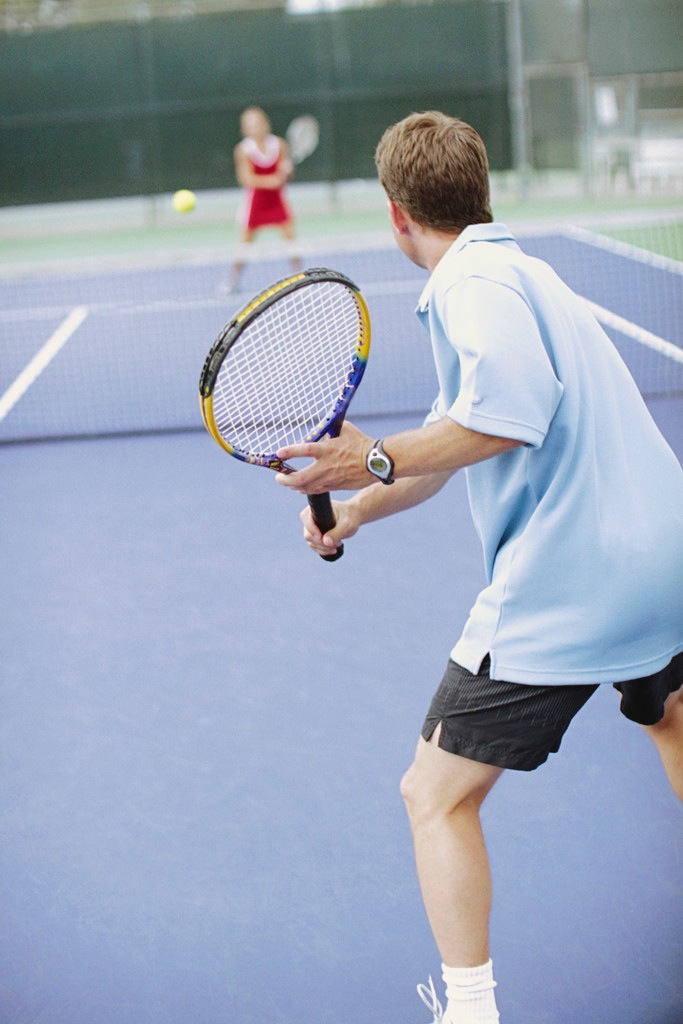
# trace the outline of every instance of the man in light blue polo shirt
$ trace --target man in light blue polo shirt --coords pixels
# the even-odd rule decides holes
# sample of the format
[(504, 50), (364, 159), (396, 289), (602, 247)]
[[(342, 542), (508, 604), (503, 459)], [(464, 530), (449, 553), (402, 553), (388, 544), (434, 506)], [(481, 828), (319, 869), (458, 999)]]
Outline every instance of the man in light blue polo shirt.
[(683, 801), (683, 474), (611, 343), (587, 309), (544, 263), (524, 255), (503, 225), (491, 222), (486, 151), (476, 131), (457, 119), (430, 113), (413, 115), (386, 131), (375, 155), (396, 241), (407, 257), (431, 273), (417, 311), (431, 335), (440, 391), (424, 427), (374, 441), (347, 423), (340, 438), (320, 445), (294, 445), (277, 453), (285, 460), (304, 457), (314, 460), (297, 474), (277, 476), (279, 484), (304, 493), (356, 489), (349, 501), (334, 503), (337, 525), (323, 537), (306, 509), (302, 515), (305, 539), (316, 553), (327, 553), (364, 524), (414, 506), (435, 494), (457, 469), (465, 469), (473, 517), (482, 542), (487, 576), (427, 713), (414, 762), (402, 782), (425, 907), (441, 957), (448, 1002), (444, 1013), (433, 986), (417, 986), (422, 997), (443, 1024), (494, 1024), (498, 1021), (488, 935), (492, 885), (478, 811), (503, 769), (533, 770), (557, 750), (571, 719), (602, 683), (613, 683), (621, 693), (621, 712), (644, 726), (655, 743), (675, 791)]
[[(466, 470), (473, 517), (484, 544), (488, 586), (480, 595), (452, 658), (475, 674), (488, 653), (493, 679), (542, 684), (615, 682), (649, 675), (664, 667), (683, 646), (683, 564), (672, 560), (672, 552), (683, 558), (683, 533), (677, 513), (683, 509), (683, 478), (677, 460), (655, 426), (627, 369), (591, 313), (546, 264), (523, 255), (503, 224), (488, 223), (467, 227), (442, 257), (420, 299), (419, 312), (431, 334), (440, 392), (431, 420), (447, 416), (468, 429), (524, 442), (505, 457), (482, 462)], [(456, 324), (451, 341), (447, 325)]]

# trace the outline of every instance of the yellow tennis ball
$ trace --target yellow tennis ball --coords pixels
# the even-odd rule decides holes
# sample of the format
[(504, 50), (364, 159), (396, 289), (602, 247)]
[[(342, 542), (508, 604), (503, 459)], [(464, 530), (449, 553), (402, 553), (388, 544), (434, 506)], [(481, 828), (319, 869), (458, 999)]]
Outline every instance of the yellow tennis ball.
[(196, 204), (196, 195), (190, 190), (186, 189), (182, 189), (175, 192), (172, 200), (174, 209), (180, 213), (187, 213), (193, 210)]

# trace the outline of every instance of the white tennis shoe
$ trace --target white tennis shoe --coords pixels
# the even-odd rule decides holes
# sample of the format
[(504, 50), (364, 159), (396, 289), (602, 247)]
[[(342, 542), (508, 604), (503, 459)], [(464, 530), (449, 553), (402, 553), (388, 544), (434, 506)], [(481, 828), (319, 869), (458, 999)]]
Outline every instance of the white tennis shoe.
[(429, 1024), (440, 1024), (443, 1020), (443, 1008), (436, 994), (434, 985), (431, 975), (427, 985), (421, 984), (417, 984), (417, 992), (424, 1004), (433, 1015), (433, 1020)]

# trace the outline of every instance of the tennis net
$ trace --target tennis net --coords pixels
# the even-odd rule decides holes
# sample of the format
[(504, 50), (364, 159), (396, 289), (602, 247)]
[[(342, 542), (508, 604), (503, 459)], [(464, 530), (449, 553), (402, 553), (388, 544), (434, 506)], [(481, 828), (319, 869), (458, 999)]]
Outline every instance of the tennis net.
[[(225, 294), (228, 263), (212, 254), (152, 265), (101, 264), (69, 270), (5, 274), (0, 282), (2, 343), (0, 353), (0, 443), (201, 429), (197, 397), (199, 373), (211, 342), (231, 316), (260, 289), (291, 272), (288, 256), (255, 247), (237, 294)], [(548, 261), (571, 287), (588, 301), (621, 353), (645, 397), (683, 396), (683, 219), (668, 218), (659, 224), (613, 226), (609, 234), (560, 226), (515, 231), (523, 250)], [(304, 264), (340, 269), (359, 285), (368, 301), (373, 325), (372, 353), (363, 385), (354, 401), (353, 416), (415, 414), (417, 422), (434, 400), (436, 385), (427, 335), (413, 314), (426, 277), (383, 238), (369, 237), (353, 242), (300, 246)]]

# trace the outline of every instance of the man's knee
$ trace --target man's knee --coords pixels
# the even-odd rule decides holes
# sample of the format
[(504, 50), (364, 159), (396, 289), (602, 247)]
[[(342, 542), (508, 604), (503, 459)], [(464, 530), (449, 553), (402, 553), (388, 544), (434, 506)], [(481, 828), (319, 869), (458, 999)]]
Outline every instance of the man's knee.
[(438, 748), (438, 729), (428, 742), (421, 738), (414, 762), (402, 778), (400, 788), (407, 812), (412, 825), (452, 814), (462, 807), (473, 807), (477, 810), (501, 773), (500, 769), (475, 762)]
[(430, 788), (429, 779), (415, 761), (403, 776), (400, 783), (400, 792), (407, 811), (410, 817), (415, 816), (428, 802)]
[(420, 736), (415, 757), (412, 764), (402, 777), (400, 785), (400, 791), (409, 817), (412, 821), (428, 813), (434, 801), (434, 773), (432, 767), (433, 759), (430, 755), (430, 749), (437, 746), (440, 729), (439, 725), (430, 740), (426, 741)]
[(400, 785), (400, 791), (410, 822), (414, 826), (420, 822), (428, 819), (440, 810), (442, 801), (434, 782), (433, 775), (423, 757), (416, 756), (412, 764), (402, 777)]
[(400, 792), (404, 803), (409, 813), (413, 799), (413, 780), (414, 764), (405, 772), (401, 779), (400, 786)]

